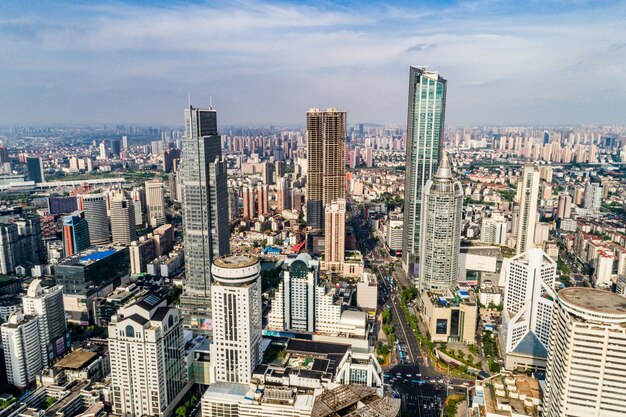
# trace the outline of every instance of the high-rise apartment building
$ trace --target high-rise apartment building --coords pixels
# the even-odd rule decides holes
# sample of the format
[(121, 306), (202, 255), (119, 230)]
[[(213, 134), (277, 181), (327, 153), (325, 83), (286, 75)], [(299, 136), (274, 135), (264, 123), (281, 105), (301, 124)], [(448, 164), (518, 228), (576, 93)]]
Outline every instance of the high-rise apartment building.
[(180, 172), (183, 202), (183, 231), (185, 246), (185, 283), (180, 301), (185, 325), (199, 331), (211, 332), (211, 265), (213, 260), (230, 252), (230, 235), (228, 225), (228, 203), (227, 166), (221, 155), (221, 137), (217, 131), (217, 112), (213, 109), (198, 109), (190, 106), (185, 112), (185, 134), (183, 138), (182, 154)]
[(120, 190), (111, 197), (111, 233), (113, 242), (128, 245), (137, 239), (135, 219), (135, 211), (131, 200), (123, 190)]
[(554, 288), (557, 274), (557, 264), (541, 249), (533, 248), (528, 251), (511, 258), (504, 263), (502, 272), (505, 280), (503, 321), (503, 330), (505, 349), (506, 369), (544, 369), (546, 364), (552, 318), (553, 301), (556, 296)]
[(432, 178), (427, 181), (424, 187), (421, 220), (421, 244), (420, 265), (418, 286), (421, 290), (436, 291), (443, 291), (455, 289), (458, 281), (461, 232), (461, 222), (463, 214), (463, 190), (460, 182), (454, 179), (449, 163), (447, 154), (443, 153), (438, 169)]
[(537, 219), (537, 209), (539, 194), (540, 173), (536, 166), (531, 165), (527, 165), (523, 168), (522, 177), (518, 185), (517, 196), (517, 200), (519, 204), (519, 217), (517, 223), (516, 237), (517, 241), (516, 246), (516, 253), (520, 254), (525, 252), (534, 246), (534, 236), (535, 226)]
[(254, 219), (256, 211), (255, 208), (256, 206), (255, 201), (255, 189), (251, 186), (244, 186), (242, 191), (243, 195), (243, 217), (249, 219)]
[(566, 192), (559, 194), (558, 200), (557, 219), (567, 219), (571, 218), (571, 213), (572, 197)]
[(346, 199), (338, 199), (325, 206), (325, 231), (324, 236), (325, 240), (323, 268), (328, 271), (335, 272), (342, 272), (345, 255), (345, 231), (346, 209)]
[(491, 217), (486, 217), (482, 219), (481, 235), (481, 241), (488, 243), (502, 245), (507, 245), (507, 232), (508, 224), (507, 220), (501, 212), (497, 211), (492, 213)]
[(74, 211), (71, 215), (63, 217), (63, 241), (65, 256), (70, 256), (91, 246), (88, 225), (83, 211)]
[(158, 181), (148, 181), (145, 183), (146, 199), (146, 203), (148, 211), (149, 224), (153, 227), (158, 227), (165, 224), (165, 211), (164, 188), (163, 182)]
[(239, 218), (240, 214), (239, 205), (239, 193), (237, 188), (233, 187), (228, 187), (228, 205), (229, 221), (235, 220), (235, 219)]
[(597, 211), (599, 210), (602, 204), (603, 192), (603, 187), (597, 178), (593, 178), (592, 181), (585, 186), (583, 207), (586, 209)]
[(117, 314), (113, 316), (108, 327), (108, 336), (111, 372), (111, 392), (113, 413), (129, 417), (152, 416), (164, 417), (173, 415), (174, 408), (189, 387), (185, 358), (183, 328), (179, 310), (175, 307), (168, 305), (166, 299), (151, 293), (137, 301), (133, 301), (119, 309)]
[(318, 260), (313, 260), (309, 254), (303, 253), (294, 258), (286, 258), (283, 264), (282, 279), (274, 296), (268, 316), (268, 327), (277, 330), (290, 330), (306, 332), (315, 332), (315, 289), (318, 284), (320, 271), (320, 266)]
[(35, 382), (36, 378), (41, 372), (47, 364), (47, 359), (45, 349), (41, 342), (40, 329), (42, 318), (38, 316), (26, 315), (19, 311), (10, 316), (8, 322), (2, 324), (0, 327), (7, 377), (8, 382), (19, 389), (24, 390)]
[(85, 194), (80, 196), (78, 200), (79, 209), (84, 211), (88, 226), (91, 245), (102, 245), (110, 242), (109, 223), (110, 225), (109, 218), (107, 214), (107, 198), (105, 194), (98, 193), (100, 194)]
[(406, 165), (403, 242), (403, 267), (406, 272), (418, 276), (415, 266), (419, 265), (420, 233), (420, 227), (423, 191), (427, 180), (436, 172), (443, 146), (445, 117), (446, 81), (436, 72), (428, 71), (423, 68), (410, 67), (406, 151)]
[(289, 180), (284, 177), (280, 177), (277, 182), (276, 195), (277, 193), (277, 207), (276, 212), (280, 213), (284, 210), (290, 209), (291, 207)]
[(63, 354), (69, 347), (69, 337), (66, 338), (67, 329), (62, 288), (58, 285), (53, 287), (43, 288), (41, 284), (42, 280), (34, 279), (29, 286), (27, 293), (22, 299), (24, 314), (40, 317), (40, 336), (42, 347), (42, 351), (46, 358), (46, 363)]
[(626, 377), (626, 356), (624, 352), (626, 344), (626, 298), (610, 292), (589, 288), (573, 287), (560, 290), (555, 302), (550, 341), (543, 406), (545, 417), (617, 417), (626, 415), (626, 399), (624, 392)]
[(129, 250), (131, 269), (131, 274), (134, 275), (140, 274), (146, 272), (147, 264), (156, 257), (155, 250), (155, 241), (151, 238), (142, 237), (130, 244)]
[(269, 212), (268, 195), (268, 186), (260, 183), (257, 186), (257, 212), (260, 216), (262, 214), (266, 214)]
[(28, 180), (33, 181), (36, 183), (40, 183), (45, 182), (45, 178), (44, 173), (42, 159), (38, 157), (28, 157), (27, 162)]
[(345, 146), (347, 114), (334, 108), (330, 108), (324, 111), (317, 109), (310, 109), (307, 113), (306, 129), (307, 149), (307, 225), (314, 229), (324, 229), (324, 209), (326, 205), (336, 200), (345, 198)]
[(214, 374), (213, 381), (222, 381), (238, 383), (249, 383), (253, 371), (261, 362), (263, 353), (261, 349), (262, 301), (261, 282), (260, 278), (261, 266), (259, 260), (251, 257), (233, 255), (215, 259), (212, 268), (213, 282), (211, 288), (214, 325), (211, 352), (212, 365)]

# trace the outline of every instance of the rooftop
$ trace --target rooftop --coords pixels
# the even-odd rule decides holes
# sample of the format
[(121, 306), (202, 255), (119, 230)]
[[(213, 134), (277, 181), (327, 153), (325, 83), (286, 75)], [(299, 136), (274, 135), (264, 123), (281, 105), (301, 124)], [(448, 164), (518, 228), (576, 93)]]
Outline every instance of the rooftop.
[(79, 349), (72, 352), (59, 361), (54, 365), (57, 368), (72, 369), (77, 370), (82, 368), (86, 365), (90, 363), (94, 358), (98, 356), (97, 353), (84, 350), (85, 349)]
[(232, 255), (219, 258), (214, 261), (214, 265), (221, 268), (232, 269), (244, 268), (247, 267), (252, 266), (259, 262), (257, 258), (250, 257), (241, 255)]
[(626, 314), (626, 298), (611, 292), (592, 288), (578, 287), (572, 287), (561, 290), (557, 296), (569, 304), (594, 312), (598, 312), (617, 315)]

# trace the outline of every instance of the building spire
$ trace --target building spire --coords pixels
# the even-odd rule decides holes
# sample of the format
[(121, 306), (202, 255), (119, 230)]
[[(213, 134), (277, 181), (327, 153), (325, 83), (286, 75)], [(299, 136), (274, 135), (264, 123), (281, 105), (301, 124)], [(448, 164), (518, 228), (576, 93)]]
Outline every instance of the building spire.
[(438, 169), (435, 175), (436, 178), (454, 178), (452, 174), (452, 171), (450, 167), (448, 154), (447, 151), (443, 151), (439, 165)]

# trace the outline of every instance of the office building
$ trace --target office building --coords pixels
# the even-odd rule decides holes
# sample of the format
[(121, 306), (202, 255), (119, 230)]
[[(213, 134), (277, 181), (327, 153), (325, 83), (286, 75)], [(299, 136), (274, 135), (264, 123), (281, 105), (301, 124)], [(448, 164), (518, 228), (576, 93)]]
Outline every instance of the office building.
[(42, 280), (36, 278), (30, 284), (26, 295), (22, 298), (23, 306), (23, 311), (25, 315), (40, 317), (40, 335), (42, 346), (42, 351), (45, 355), (47, 360), (46, 363), (60, 356), (69, 349), (69, 335), (67, 335), (67, 329), (65, 315), (62, 289), (58, 285), (46, 288), (42, 288)]
[(490, 217), (484, 217), (482, 220), (482, 225), (480, 235), (481, 239), (480, 240), (486, 243), (501, 245), (506, 245), (508, 224), (507, 220), (502, 213), (498, 211), (494, 211)]
[(38, 157), (28, 157), (27, 160), (28, 180), (37, 183), (41, 183), (45, 182), (45, 178), (44, 173), (42, 159)]
[(162, 182), (152, 181), (145, 182), (146, 202), (150, 227), (158, 227), (164, 224), (166, 220), (165, 213), (164, 187)]
[(78, 203), (79, 209), (84, 211), (88, 226), (91, 245), (100, 245), (107, 244), (111, 241), (109, 231), (109, 218), (107, 214), (107, 198), (105, 194), (84, 194), (79, 197)]
[(271, 309), (268, 315), (268, 327), (277, 330), (290, 330), (306, 332), (315, 332), (315, 289), (318, 284), (320, 269), (319, 262), (312, 259), (309, 254), (303, 253), (295, 257), (289, 257), (282, 263), (282, 278), (272, 300)]
[(345, 198), (345, 148), (347, 113), (331, 108), (324, 111), (314, 108), (307, 112), (306, 130), (307, 150), (307, 182), (306, 193), (307, 206), (306, 211), (308, 227), (315, 229), (324, 229), (324, 207), (334, 201)]
[(362, 276), (361, 279), (357, 284), (357, 306), (365, 310), (376, 312), (378, 305), (378, 286), (377, 275), (371, 272), (365, 271)]
[(83, 211), (74, 211), (71, 215), (63, 217), (63, 240), (65, 256), (70, 256), (87, 248), (91, 245), (88, 225)]
[(22, 391), (33, 385), (37, 377), (47, 364), (47, 357), (40, 333), (41, 317), (30, 315), (25, 315), (21, 312), (16, 312), (10, 316), (9, 321), (0, 326), (7, 377), (8, 382)]
[(541, 415), (544, 397), (541, 384), (537, 379), (523, 374), (500, 373), (483, 380), (477, 379), (473, 394), (470, 387), (471, 408), (468, 412), (467, 417), (535, 417)]
[(183, 329), (179, 310), (167, 303), (166, 299), (151, 293), (137, 301), (133, 301), (121, 308), (112, 318), (108, 328), (108, 336), (111, 372), (111, 396), (113, 413), (129, 417), (152, 416), (164, 417), (173, 415), (174, 409), (189, 388), (187, 371), (185, 362)]
[(131, 268), (131, 275), (137, 275), (146, 272), (146, 265), (156, 257), (154, 240), (150, 237), (141, 237), (139, 240), (133, 241), (129, 247), (129, 252)]
[(469, 288), (459, 289), (450, 290), (443, 292), (436, 292), (424, 291), (421, 296), (421, 311), (430, 336), (430, 340), (434, 342), (461, 342), (467, 344), (475, 344), (476, 326), (478, 315), (478, 305), (475, 294)]
[(137, 239), (135, 217), (135, 211), (132, 202), (125, 191), (120, 190), (111, 197), (111, 234), (113, 243), (128, 245)]
[(99, 145), (99, 158), (103, 160), (108, 158), (109, 156), (109, 154), (107, 144), (105, 141), (102, 141)]
[(111, 154), (118, 157), (120, 156), (121, 148), (121, 140), (119, 139), (112, 139), (111, 138), (110, 143)]
[(214, 326), (213, 333), (213, 342), (211, 346), (211, 357), (214, 375), (213, 381), (222, 381), (238, 383), (248, 383), (253, 370), (260, 364), (263, 356), (261, 349), (262, 303), (261, 282), (260, 278), (261, 266), (258, 259), (242, 256), (228, 256), (215, 259), (212, 268), (213, 283), (211, 287)]
[(626, 299), (616, 294), (592, 288), (573, 287), (560, 290), (555, 302), (546, 375), (546, 384), (543, 416), (548, 417), (573, 416), (578, 417), (617, 417), (626, 415), (626, 398), (624, 394), (624, 382), (626, 378), (626, 357), (623, 352), (626, 341)]
[(423, 191), (426, 182), (436, 171), (443, 148), (445, 113), (446, 87), (447, 81), (436, 72), (428, 71), (423, 68), (410, 67), (406, 150), (406, 165), (403, 243), (402, 256), (403, 270), (412, 275), (417, 275), (417, 271), (421, 232), (420, 227)]
[(519, 204), (519, 216), (517, 221), (516, 238), (516, 254), (521, 254), (534, 247), (534, 235), (537, 218), (537, 209), (539, 194), (539, 188), (540, 174), (538, 168), (532, 165), (527, 165), (523, 168), (522, 177), (518, 183), (517, 196), (517, 201)]
[(322, 269), (333, 272), (339, 272), (343, 271), (343, 266), (345, 255), (345, 231), (346, 209), (346, 203), (345, 199), (339, 199), (328, 204), (325, 209), (325, 243), (324, 256), (322, 264)]
[(56, 283), (63, 288), (65, 310), (72, 322), (88, 325), (92, 314), (91, 308), (96, 297), (103, 296), (111, 292), (127, 278), (130, 269), (129, 252), (128, 247), (118, 246), (93, 246), (83, 251), (63, 259), (55, 266), (54, 271)]
[(266, 185), (272, 185), (275, 183), (274, 179), (275, 177), (274, 166), (275, 165), (270, 162), (264, 162), (262, 166), (262, 176), (263, 184)]
[(152, 235), (152, 239), (154, 243), (154, 250), (155, 256), (161, 256), (166, 254), (170, 252), (173, 248), (174, 241), (175, 237), (174, 232), (174, 227), (170, 224), (165, 224), (153, 230)]
[(455, 180), (452, 174), (447, 155), (443, 153), (439, 166), (433, 178), (428, 180), (424, 187), (421, 226), (421, 248), (419, 278), (419, 289), (433, 291), (444, 291), (454, 289), (458, 280), (461, 231), (461, 223), (463, 212), (463, 190), (460, 182)]
[(72, 213), (78, 209), (78, 202), (76, 197), (48, 197), (48, 213), (53, 215), (67, 213)]
[(385, 242), (389, 251), (393, 256), (397, 256), (401, 255), (402, 251), (403, 233), (403, 217), (401, 212), (395, 211), (390, 213), (388, 219), (385, 230)]
[(185, 283), (180, 301), (185, 325), (204, 332), (210, 332), (211, 306), (211, 267), (213, 260), (230, 252), (230, 234), (228, 224), (228, 206), (227, 167), (221, 156), (221, 137), (217, 131), (217, 112), (212, 109), (198, 109), (190, 106), (185, 112), (185, 125), (180, 172), (183, 200), (183, 233), (185, 245)]
[(41, 225), (39, 217), (30, 217), (11, 220), (11, 223), (0, 224), (0, 274), (6, 275), (15, 273), (18, 267), (22, 267), (29, 271), (33, 266), (42, 264), (45, 259), (45, 248), (43, 243)]
[(510, 369), (545, 369), (547, 357), (552, 318), (553, 301), (556, 296), (554, 288), (556, 280), (557, 263), (552, 259), (541, 249), (533, 248), (526, 252), (504, 261), (502, 272), (504, 279), (504, 288), (503, 334), (505, 351), (505, 368)]

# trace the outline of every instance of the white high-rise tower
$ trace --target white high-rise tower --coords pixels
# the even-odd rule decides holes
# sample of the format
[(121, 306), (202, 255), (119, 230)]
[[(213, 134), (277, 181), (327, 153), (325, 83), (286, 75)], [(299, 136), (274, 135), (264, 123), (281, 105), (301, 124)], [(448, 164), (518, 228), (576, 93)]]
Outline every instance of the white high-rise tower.
[(517, 197), (520, 208), (516, 234), (517, 241), (516, 248), (516, 253), (519, 254), (524, 252), (533, 247), (535, 226), (537, 218), (537, 205), (539, 194), (539, 189), (540, 173), (536, 166), (530, 165), (526, 165), (523, 170), (522, 177), (518, 186)]

